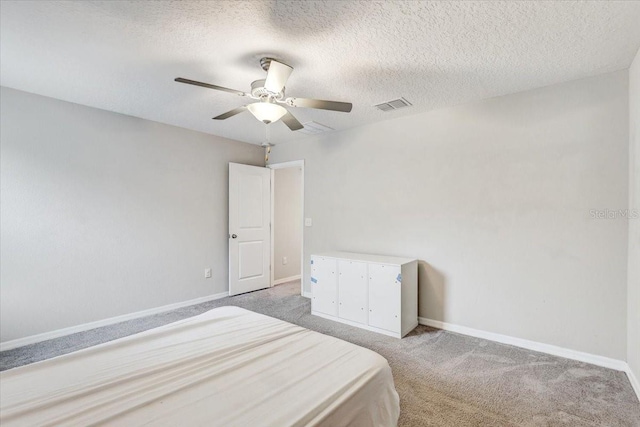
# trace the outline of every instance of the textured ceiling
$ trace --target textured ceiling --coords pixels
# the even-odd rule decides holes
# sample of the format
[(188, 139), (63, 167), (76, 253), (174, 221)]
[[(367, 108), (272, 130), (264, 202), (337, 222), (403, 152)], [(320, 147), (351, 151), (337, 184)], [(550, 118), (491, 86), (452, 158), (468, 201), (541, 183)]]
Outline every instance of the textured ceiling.
[[(313, 1), (195, 2), (107, 1), (103, 2), (5, 1), (1, 2), (0, 73), (2, 85), (47, 96), (258, 144), (265, 141), (265, 126), (246, 113), (221, 122), (210, 118), (245, 103), (247, 98), (172, 82), (177, 75), (249, 92), (250, 81), (265, 77), (257, 61), (261, 56), (271, 55), (295, 67), (287, 87), (287, 95), (354, 102), (351, 114), (302, 109), (292, 109), (301, 122), (314, 120), (338, 130), (381, 120), (627, 68), (640, 44), (640, 2), (566, 2), (531, 1), (521, 2)], [(281, 122), (269, 126), (273, 144), (307, 136), (289, 131)], [(403, 96), (415, 106), (385, 114), (372, 105)]]

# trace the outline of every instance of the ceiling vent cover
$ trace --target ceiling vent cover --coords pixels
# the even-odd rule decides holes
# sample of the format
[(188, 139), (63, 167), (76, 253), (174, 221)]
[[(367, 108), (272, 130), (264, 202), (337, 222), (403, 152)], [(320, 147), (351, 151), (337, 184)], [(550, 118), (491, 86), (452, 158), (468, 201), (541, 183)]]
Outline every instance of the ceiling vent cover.
[(391, 111), (411, 106), (412, 104), (404, 98), (398, 98), (400, 99), (393, 100), (379, 104), (375, 105), (375, 107), (384, 112)]
[(297, 132), (307, 134), (318, 134), (334, 130), (334, 129), (322, 124), (312, 121), (303, 124), (304, 127)]

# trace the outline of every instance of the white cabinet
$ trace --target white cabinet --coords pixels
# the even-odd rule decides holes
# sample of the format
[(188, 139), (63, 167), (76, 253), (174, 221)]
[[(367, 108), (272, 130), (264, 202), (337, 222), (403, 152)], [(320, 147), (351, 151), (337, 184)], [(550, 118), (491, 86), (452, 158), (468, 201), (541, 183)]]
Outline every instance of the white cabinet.
[(333, 258), (316, 257), (311, 267), (311, 287), (313, 296), (312, 301), (312, 311), (335, 316), (337, 315), (337, 277), (336, 273), (337, 267), (337, 260)]
[(345, 260), (338, 260), (338, 269), (339, 273), (338, 280), (338, 299), (339, 303), (338, 310), (338, 316), (345, 319), (363, 324), (367, 324), (367, 264), (364, 262)]
[(369, 324), (375, 327), (392, 331), (399, 330), (401, 322), (401, 312), (399, 308), (401, 305), (401, 266), (378, 264), (370, 264), (369, 269)]
[(404, 258), (340, 252), (332, 252), (311, 256), (312, 314), (400, 338), (416, 327), (418, 323), (417, 283), (417, 260)]

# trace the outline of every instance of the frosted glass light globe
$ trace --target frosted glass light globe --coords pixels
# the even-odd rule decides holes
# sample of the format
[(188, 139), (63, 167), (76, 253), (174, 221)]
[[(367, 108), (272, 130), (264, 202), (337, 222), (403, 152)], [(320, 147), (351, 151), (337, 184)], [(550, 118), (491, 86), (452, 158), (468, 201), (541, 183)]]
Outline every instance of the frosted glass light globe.
[(285, 108), (276, 104), (268, 102), (258, 102), (247, 105), (248, 110), (259, 120), (267, 124), (272, 123), (277, 121), (288, 112)]

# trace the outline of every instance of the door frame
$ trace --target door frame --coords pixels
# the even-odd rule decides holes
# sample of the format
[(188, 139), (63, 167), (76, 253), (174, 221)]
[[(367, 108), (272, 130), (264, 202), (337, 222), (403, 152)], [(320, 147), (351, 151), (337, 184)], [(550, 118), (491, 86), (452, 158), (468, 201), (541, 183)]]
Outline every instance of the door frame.
[(296, 167), (301, 169), (301, 216), (300, 220), (301, 224), (300, 267), (300, 294), (304, 297), (304, 267), (305, 263), (304, 256), (304, 239), (305, 217), (305, 201), (304, 197), (305, 189), (304, 183), (305, 175), (305, 160), (296, 160), (265, 165), (271, 170), (271, 225), (270, 229), (271, 237), (271, 258), (270, 281), (270, 287), (274, 286), (275, 257), (274, 250), (274, 233), (275, 211), (274, 207), (275, 203), (275, 169), (283, 169)]

